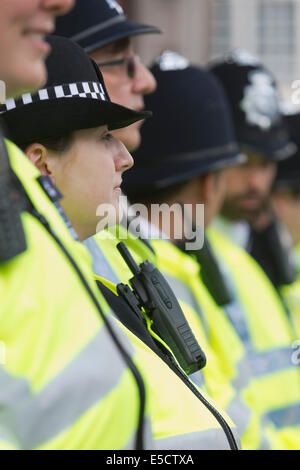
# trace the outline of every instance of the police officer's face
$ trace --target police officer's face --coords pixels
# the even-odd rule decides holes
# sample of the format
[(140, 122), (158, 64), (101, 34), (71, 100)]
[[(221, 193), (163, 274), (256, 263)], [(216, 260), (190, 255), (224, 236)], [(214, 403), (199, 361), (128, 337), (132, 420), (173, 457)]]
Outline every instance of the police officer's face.
[[(76, 230), (81, 241), (95, 234), (97, 225), (106, 213), (103, 209), (100, 215), (100, 204), (108, 204), (117, 217), (119, 212), (119, 198), (121, 194), (122, 173), (133, 165), (133, 159), (122, 143), (107, 131), (107, 126), (101, 126), (96, 128), (77, 131), (73, 133), (74, 137), (73, 145), (65, 151), (59, 154), (48, 150), (42, 171), (49, 174), (63, 195), (61, 204)], [(115, 223), (119, 220), (112, 217), (111, 221)], [(27, 156), (30, 150), (26, 150)]]
[(245, 219), (252, 223), (256, 218), (264, 210), (276, 172), (276, 164), (268, 160), (252, 154), (247, 154), (248, 158), (248, 162), (240, 166), (225, 170), (227, 179), (227, 188), (224, 203), (221, 211), (223, 215), (231, 220), (240, 220)]
[(15, 96), (23, 92), (39, 88), (46, 81), (46, 72), (44, 61), (50, 49), (48, 44), (45, 41), (45, 36), (53, 32), (55, 17), (69, 11), (74, 4), (74, 0), (0, 0), (0, 79), (6, 84), (6, 97)]
[[(156, 81), (152, 74), (138, 59), (134, 59), (133, 69), (128, 69), (128, 64), (100, 67), (109, 94), (112, 101), (119, 104), (134, 110), (139, 111), (144, 110), (144, 103), (143, 96), (154, 91), (156, 87)], [(122, 59), (126, 57), (134, 57), (134, 51), (130, 42), (125, 49), (116, 53), (112, 45), (97, 50), (89, 54), (95, 61), (96, 63), (100, 63)], [(114, 131), (114, 135), (120, 139), (125, 145), (129, 151), (133, 151), (139, 146), (141, 138), (140, 133), (141, 121), (130, 126), (116, 131)]]

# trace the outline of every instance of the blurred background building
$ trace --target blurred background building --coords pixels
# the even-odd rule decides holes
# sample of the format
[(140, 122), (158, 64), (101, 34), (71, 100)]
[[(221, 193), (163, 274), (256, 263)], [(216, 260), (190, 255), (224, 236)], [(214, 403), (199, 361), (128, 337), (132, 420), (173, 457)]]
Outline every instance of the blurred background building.
[(169, 49), (174, 50), (186, 56), (194, 63), (203, 65), (213, 58), (219, 57), (236, 48), (244, 48), (259, 57), (275, 74), (279, 83), (281, 91), (285, 99), (291, 99), (293, 91), (291, 87), (294, 81), (300, 79), (300, 0), (119, 0), (131, 19), (143, 21), (160, 27), (164, 34), (154, 37), (141, 36), (135, 40), (138, 52), (146, 63), (150, 63), (162, 50)]

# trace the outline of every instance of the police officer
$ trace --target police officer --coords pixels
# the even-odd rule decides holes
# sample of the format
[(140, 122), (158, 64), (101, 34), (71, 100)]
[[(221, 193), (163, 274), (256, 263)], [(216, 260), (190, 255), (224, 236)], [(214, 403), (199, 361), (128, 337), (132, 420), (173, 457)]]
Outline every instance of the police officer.
[[(142, 145), (134, 155), (136, 166), (125, 175), (125, 190), (134, 202), (167, 202), (171, 204), (177, 200), (182, 203), (205, 202), (207, 209), (207, 223), (219, 205), (214, 201), (213, 192), (219, 186), (211, 184), (217, 174), (197, 178), (197, 174), (210, 173), (231, 163), (230, 154), (234, 140), (230, 131), (229, 117), (221, 126), (221, 109), (226, 110), (227, 103), (221, 92), (214, 96), (212, 85), (208, 86), (209, 79), (205, 80), (201, 73), (189, 66), (186, 60), (166, 52), (151, 69), (158, 83), (157, 91), (145, 98), (146, 103), (154, 112), (154, 117), (142, 126)], [(223, 311), (211, 307), (203, 312), (208, 326), (209, 336), (213, 349), (218, 352), (228, 378), (242, 399), (259, 415), (258, 422), (251, 431), (255, 418), (243, 424), (244, 440), (252, 449), (264, 445), (262, 428), (267, 420), (267, 434), (271, 441), (271, 446), (285, 448), (289, 445), (282, 437), (291, 424), (287, 417), (292, 406), (296, 413), (299, 401), (299, 371), (290, 363), (292, 338), (285, 313), (272, 288), (264, 278), (258, 267), (244, 258), (244, 252), (216, 240), (216, 236), (210, 235), (226, 276), (233, 297)], [(176, 280), (192, 286), (192, 268), (184, 275), (185, 258), (177, 256), (159, 242), (154, 242), (160, 268)], [(278, 413), (274, 421), (278, 422), (278, 415), (284, 421), (275, 432), (276, 438), (272, 440), (274, 426), (269, 421), (275, 408)], [(292, 432), (295, 448), (300, 444), (296, 422)], [(201, 305), (200, 288), (194, 286), (194, 295)], [(282, 384), (282, 389), (277, 395), (274, 382)], [(227, 172), (230, 168), (221, 172), (219, 183)], [(290, 387), (283, 383), (289, 377)], [(258, 303), (256, 295), (261, 297)], [(253, 329), (254, 318), (256, 323)]]
[(285, 114), (285, 117), (292, 141), (296, 143), (298, 150), (291, 158), (278, 164), (277, 174), (273, 185), (271, 199), (273, 207), (278, 218), (282, 224), (285, 236), (289, 238), (289, 242), (292, 248), (291, 255), (296, 266), (297, 270), (297, 278), (295, 282), (289, 285), (283, 285), (280, 289), (283, 296), (288, 305), (295, 330), (297, 339), (300, 339), (299, 280), (299, 261), (300, 227), (299, 223), (300, 181), (300, 156), (299, 149), (300, 143), (299, 139), (300, 115), (298, 111), (292, 110)]
[(248, 157), (248, 162), (239, 168), (233, 169), (227, 175), (229, 184), (221, 213), (222, 217), (218, 221), (219, 227), (226, 231), (257, 260), (264, 270), (270, 273), (270, 278), (275, 286), (292, 282), (295, 275), (293, 266), (289, 264), (286, 247), (280, 235), (276, 221), (269, 204), (270, 191), (276, 172), (276, 162), (289, 158), (296, 149), (290, 138), (280, 108), (275, 79), (271, 72), (267, 69), (254, 57), (242, 50), (236, 50), (224, 60), (215, 63), (211, 66), (211, 70), (221, 81), (229, 100), (234, 121), (237, 138), (242, 150)]
[[(137, 111), (143, 110), (144, 106), (143, 96), (154, 91), (156, 84), (152, 75), (135, 53), (132, 38), (139, 35), (160, 33), (159, 28), (131, 21), (126, 16), (122, 8), (116, 0), (78, 0), (74, 9), (67, 15), (59, 19), (56, 26), (56, 34), (70, 38), (78, 43), (100, 67), (110, 96), (112, 101)], [(133, 151), (140, 144), (140, 129), (141, 123), (136, 123), (125, 129), (119, 129), (114, 134), (125, 144), (129, 151)]]
[[(221, 257), (226, 257), (225, 264), (233, 268), (234, 251), (238, 260), (238, 252), (233, 244), (238, 244), (249, 251), (267, 273), (271, 273), (270, 278), (280, 295), (280, 286), (292, 283), (295, 279), (295, 271), (289, 255), (289, 247), (286, 243), (270, 206), (269, 198), (277, 163), (290, 157), (295, 151), (295, 145), (290, 138), (280, 107), (274, 76), (256, 59), (245, 51), (236, 51), (225, 59), (212, 65), (211, 70), (222, 83), (231, 106), (237, 137), (243, 152), (247, 154), (249, 163), (238, 169), (233, 169), (228, 172), (228, 186), (221, 214), (215, 225), (215, 230), (212, 234)], [(288, 370), (293, 352), (290, 346), (295, 338), (295, 333), (290, 323), (285, 321), (285, 338), (279, 339), (282, 328), (274, 322), (274, 311), (267, 300), (266, 292), (271, 293), (266, 277), (246, 254), (239, 251), (240, 261), (232, 271), (241, 298), (244, 297), (244, 306), (246, 317), (252, 318), (252, 341), (257, 342), (261, 329), (260, 323), (262, 316), (255, 318), (254, 314), (259, 305), (264, 305), (264, 311), (271, 312), (264, 328), (271, 333), (273, 338), (269, 344), (271, 359), (272, 353), (281, 355), (282, 366), (285, 363)], [(270, 412), (270, 417), (279, 431), (286, 438), (282, 426), (288, 424), (292, 437), (291, 441), (297, 444), (299, 428), (299, 414), (298, 407), (299, 389), (292, 399), (293, 417), (291, 425), (287, 403), (284, 398), (278, 410)], [(259, 301), (255, 300), (253, 306), (249, 293), (249, 286), (257, 282), (256, 297)], [(264, 369), (271, 383), (272, 366), (266, 363)], [(278, 295), (276, 303), (278, 311), (280, 301), (286, 311), (286, 305)], [(236, 320), (241, 337), (246, 328), (239, 328)], [(250, 274), (253, 269), (257, 270), (256, 277)], [(259, 291), (258, 280), (263, 289)], [(274, 290), (272, 296), (274, 305)]]
[[(13, 143), (1, 140), (1, 189), (0, 202), (1, 206), (0, 241), (1, 340), (7, 353), (0, 368), (1, 409), (0, 424), (0, 448), (5, 449), (142, 449), (153, 445), (146, 415), (145, 386), (140, 373), (132, 360), (132, 346), (118, 327), (108, 320), (108, 306), (90, 281), (91, 274), (87, 255), (73, 239), (52, 200), (57, 201), (58, 193), (48, 180), (41, 179), (40, 175)], [(8, 102), (14, 102), (13, 98), (42, 86), (46, 78), (44, 60), (50, 49), (44, 37), (53, 31), (55, 16), (67, 12), (74, 2), (68, 0), (23, 1), (1, 2), (0, 78), (5, 82)]]

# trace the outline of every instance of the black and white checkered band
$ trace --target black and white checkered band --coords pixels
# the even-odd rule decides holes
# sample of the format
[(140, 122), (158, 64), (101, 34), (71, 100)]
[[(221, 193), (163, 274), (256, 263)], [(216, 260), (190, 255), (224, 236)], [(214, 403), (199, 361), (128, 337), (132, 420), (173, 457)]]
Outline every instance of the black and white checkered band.
[(28, 104), (35, 103), (42, 101), (48, 101), (63, 98), (74, 98), (74, 97), (95, 99), (103, 101), (109, 101), (109, 99), (105, 92), (101, 83), (99, 82), (79, 82), (75, 83), (67, 84), (41, 89), (37, 93), (33, 94), (28, 93), (24, 94), (17, 100), (10, 98), (2, 105), (0, 105), (0, 114)]

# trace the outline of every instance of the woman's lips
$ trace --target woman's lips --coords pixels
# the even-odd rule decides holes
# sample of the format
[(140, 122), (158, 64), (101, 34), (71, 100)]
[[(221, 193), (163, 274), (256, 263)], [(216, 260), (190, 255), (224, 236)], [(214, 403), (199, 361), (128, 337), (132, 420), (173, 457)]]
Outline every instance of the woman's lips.
[(49, 54), (51, 50), (51, 46), (47, 43), (45, 39), (46, 35), (39, 33), (29, 33), (25, 34), (26, 38), (30, 41), (31, 46), (38, 50), (43, 54)]
[(30, 41), (31, 45), (37, 49), (44, 54), (49, 54), (51, 50), (51, 46), (47, 43), (46, 38), (49, 35), (55, 30), (53, 22), (48, 22), (43, 25), (39, 25), (28, 27), (23, 33), (24, 37), (25, 37)]

